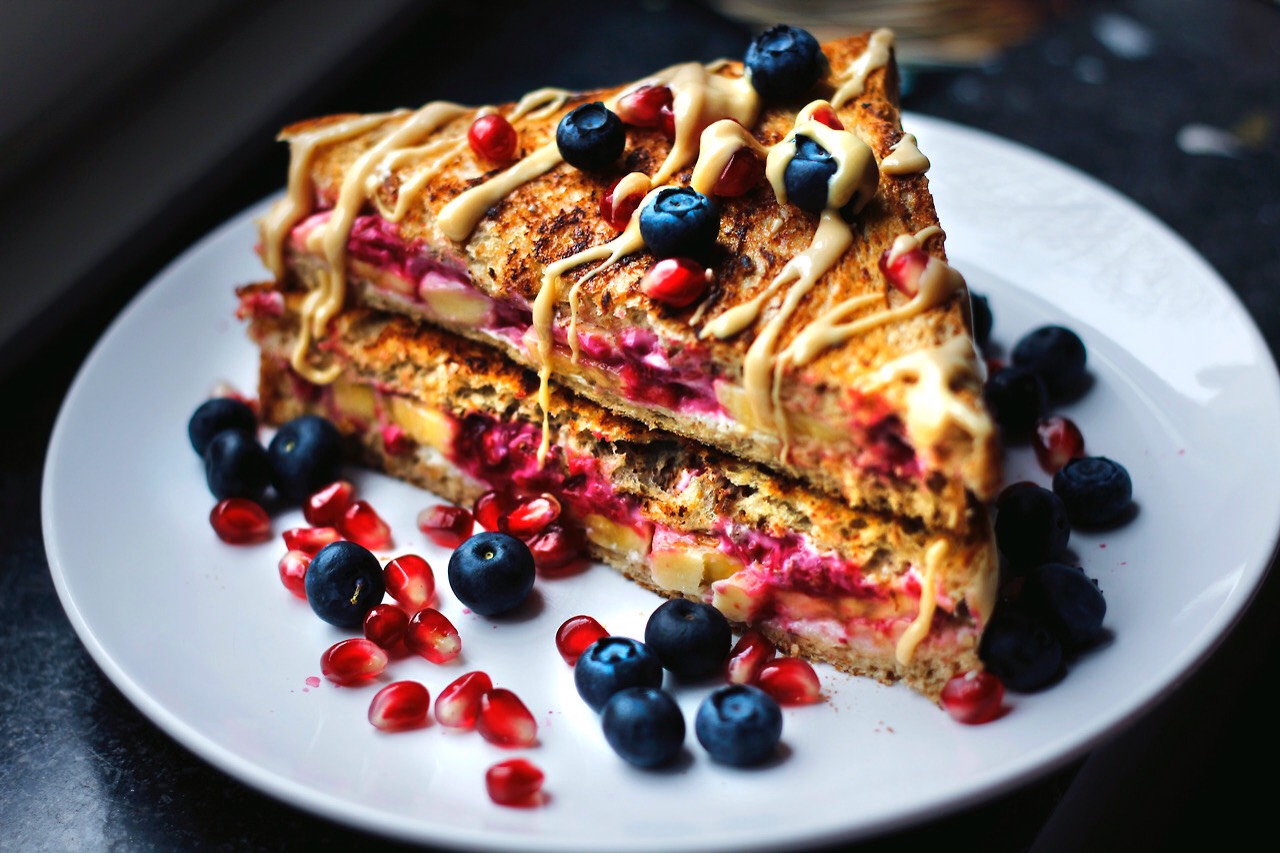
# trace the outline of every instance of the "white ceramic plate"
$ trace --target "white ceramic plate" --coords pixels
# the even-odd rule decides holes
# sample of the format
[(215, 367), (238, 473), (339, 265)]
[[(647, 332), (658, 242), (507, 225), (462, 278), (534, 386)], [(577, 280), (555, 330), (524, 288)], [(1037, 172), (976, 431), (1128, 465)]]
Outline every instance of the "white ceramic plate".
[[(1088, 346), (1096, 387), (1065, 411), (1081, 425), (1090, 451), (1118, 459), (1132, 471), (1140, 513), (1128, 527), (1103, 535), (1073, 535), (1072, 547), (1106, 593), (1113, 642), (1076, 663), (1063, 683), (1037, 695), (1011, 697), (1007, 716), (987, 726), (963, 727), (912, 692), (820, 670), (827, 702), (785, 711), (785, 757), (772, 767), (746, 772), (715, 767), (690, 735), (687, 760), (674, 770), (646, 774), (614, 757), (553, 647), (554, 630), (570, 614), (592, 613), (614, 632), (638, 636), (658, 599), (599, 566), (574, 579), (538, 582), (542, 611), (530, 619), (497, 625), (463, 612), (443, 582), (446, 554), (423, 541), (413, 519), (432, 497), (379, 475), (357, 475), (358, 488), (391, 523), (399, 550), (425, 553), (441, 578), (443, 605), (465, 639), (461, 666), (438, 667), (417, 659), (394, 662), (383, 679), (418, 678), (436, 693), (465, 668), (482, 668), (523, 697), (541, 723), (539, 747), (514, 753), (439, 727), (388, 736), (365, 722), (371, 690), (308, 685), (323, 649), (345, 635), (314, 618), (276, 579), (280, 542), (239, 548), (219, 544), (206, 521), (212, 502), (184, 431), (189, 414), (220, 379), (253, 389), (256, 357), (234, 317), (233, 286), (262, 276), (252, 251), (256, 206), (215, 232), (166, 269), (115, 322), (82, 369), (65, 402), (51, 442), (43, 492), (45, 534), (54, 580), (73, 625), (97, 662), (132, 701), (170, 735), (224, 771), (288, 802), (367, 829), (438, 845), (529, 850), (734, 850), (858, 838), (925, 820), (1008, 789), (1077, 755), (1153, 705), (1215, 647), (1248, 603), (1267, 569), (1280, 520), (1280, 479), (1273, 459), (1252, 453), (1258, 435), (1280, 435), (1280, 396), (1274, 364), (1250, 319), (1211, 267), (1151, 216), (1095, 181), (1027, 149), (938, 120), (913, 115), (908, 120), (934, 164), (931, 175), (953, 262), (995, 306), (997, 340), (1008, 345), (1034, 325), (1058, 321), (1078, 330)], [(526, 755), (546, 771), (549, 802), (537, 809), (498, 808), (484, 794), (484, 768), (513, 754)], [(1009, 478), (1047, 481), (1025, 451), (1011, 456)], [(707, 689), (683, 687), (677, 692), (688, 720)], [(277, 532), (301, 523), (296, 511), (275, 520)]]

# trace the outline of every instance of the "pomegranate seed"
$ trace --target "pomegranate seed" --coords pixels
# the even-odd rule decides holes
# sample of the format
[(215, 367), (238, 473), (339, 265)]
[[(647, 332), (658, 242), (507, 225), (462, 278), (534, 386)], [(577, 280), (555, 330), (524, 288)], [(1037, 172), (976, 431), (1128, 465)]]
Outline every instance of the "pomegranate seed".
[(472, 533), (474, 522), (471, 512), (465, 508), (449, 505), (435, 505), (422, 510), (417, 517), (417, 527), (437, 545), (447, 548), (455, 548), (468, 538)]
[(663, 106), (659, 113), (659, 126), (667, 138), (674, 140), (676, 133), (676, 122), (673, 107), (669, 106)]
[(391, 732), (420, 728), (428, 724), (429, 717), (430, 697), (428, 689), (418, 682), (405, 680), (392, 683), (384, 687), (373, 697), (368, 714), (369, 722), (378, 729)]
[(354, 487), (350, 482), (339, 480), (324, 487), (310, 496), (303, 505), (303, 515), (308, 524), (318, 527), (329, 526), (336, 526), (351, 503), (354, 493)]
[(795, 658), (779, 658), (767, 664), (761, 669), (757, 682), (758, 686), (782, 705), (794, 705), (809, 704), (819, 701), (821, 697), (820, 684), (817, 674), (806, 660)]
[(534, 559), (536, 569), (540, 572), (548, 572), (564, 568), (585, 556), (585, 546), (580, 536), (558, 523), (550, 524), (542, 533), (526, 540)]
[(898, 254), (896, 258), (891, 259), (891, 253), (888, 249), (883, 253), (879, 261), (881, 271), (892, 285), (906, 296), (914, 297), (918, 289), (919, 278), (929, 260), (930, 256), (921, 249), (916, 248)]
[(1085, 456), (1083, 435), (1077, 425), (1070, 419), (1060, 416), (1048, 416), (1037, 421), (1032, 442), (1036, 457), (1042, 469), (1051, 474), (1057, 473), (1071, 459)]
[(473, 512), (474, 520), (485, 530), (494, 532), (499, 530), (501, 517), (510, 509), (509, 501), (505, 495), (500, 494), (496, 491), (491, 490), (484, 493), (477, 498), (473, 506)]
[(526, 759), (518, 758), (495, 764), (486, 771), (485, 778), (487, 791), (492, 801), (500, 805), (515, 806), (536, 805), (540, 800), (540, 794), (544, 779), (544, 774), (541, 770)]
[(453, 728), (470, 728), (475, 725), (480, 709), (482, 697), (494, 688), (490, 678), (484, 671), (473, 671), (465, 674), (454, 680), (441, 691), (437, 699), (434, 713), (438, 722), (445, 726)]
[(270, 517), (260, 505), (248, 498), (226, 498), (216, 504), (210, 515), (210, 522), (215, 532), (222, 541), (231, 544), (250, 544), (265, 541), (270, 538)]
[(313, 557), (324, 546), (340, 539), (341, 535), (337, 529), (332, 527), (303, 527), (286, 530), (282, 535), (286, 548), (291, 551), (301, 551)]
[(662, 109), (670, 110), (673, 102), (673, 91), (667, 86), (644, 85), (626, 94), (619, 100), (615, 112), (624, 123), (639, 127), (656, 127), (662, 122)]
[(487, 741), (501, 746), (512, 747), (530, 746), (535, 743), (537, 726), (533, 716), (516, 694), (506, 688), (497, 688), (484, 693), (480, 702), (480, 709), (476, 721), (476, 729)]
[(989, 722), (1001, 715), (1005, 687), (998, 677), (986, 671), (970, 671), (951, 678), (944, 687), (941, 694), (942, 704), (952, 718), (962, 723), (974, 725)]
[(390, 528), (367, 501), (357, 500), (346, 509), (339, 524), (339, 529), (346, 538), (371, 550), (377, 550), (391, 547), (392, 543)]
[(572, 616), (560, 626), (556, 634), (555, 643), (558, 651), (567, 664), (573, 666), (585, 649), (598, 639), (609, 634), (595, 618), (585, 615)]
[(544, 494), (520, 500), (513, 509), (500, 519), (500, 525), (504, 531), (514, 536), (522, 538), (539, 534), (559, 518), (561, 511), (561, 504), (553, 495)]
[(493, 163), (505, 163), (514, 156), (518, 143), (518, 135), (515, 129), (505, 117), (495, 112), (477, 117), (468, 131), (468, 142), (477, 156)]
[(602, 197), (600, 205), (600, 217), (616, 230), (620, 231), (625, 229), (638, 206), (643, 199), (643, 194), (633, 193), (620, 200), (615, 198), (615, 192), (619, 183), (615, 183)]
[(461, 640), (457, 629), (443, 614), (432, 608), (426, 608), (417, 612), (410, 618), (405, 637), (405, 644), (412, 651), (434, 663), (445, 663), (458, 657), (461, 651)]
[(413, 451), (415, 443), (399, 425), (389, 424), (382, 427), (380, 431), (384, 449), (390, 456), (402, 456), (407, 455)]
[(302, 599), (306, 600), (305, 581), (305, 573), (313, 556), (302, 551), (291, 550), (282, 556), (278, 564), (279, 575), (282, 583), (291, 593)]
[(712, 190), (714, 194), (726, 197), (736, 197), (744, 194), (758, 183), (765, 174), (764, 163), (750, 149), (742, 148), (734, 153), (722, 171)]
[(652, 299), (672, 307), (681, 308), (689, 306), (703, 296), (712, 277), (711, 271), (696, 261), (685, 258), (666, 258), (656, 263), (646, 274), (641, 283), (641, 291)]
[(828, 127), (837, 130), (843, 130), (844, 126), (832, 108), (828, 106), (820, 106), (811, 113), (811, 118), (815, 121)]
[(331, 681), (340, 685), (350, 685), (359, 683), (375, 677), (385, 669), (388, 660), (386, 652), (374, 642), (363, 638), (355, 638), (338, 642), (324, 652), (320, 660), (322, 674)]
[(363, 624), (363, 630), (365, 637), (384, 649), (390, 650), (405, 640), (409, 617), (397, 604), (383, 603), (375, 606), (366, 614)]
[(482, 435), (480, 449), (482, 458), (488, 468), (496, 470), (500, 470), (505, 467), (510, 451), (508, 436), (501, 430), (489, 430)]
[(384, 568), (384, 577), (387, 593), (411, 612), (416, 612), (429, 607), (434, 599), (435, 591), (435, 580), (433, 571), (425, 559), (415, 554), (406, 554), (391, 560)]
[(725, 669), (726, 680), (733, 684), (756, 684), (763, 667), (774, 659), (776, 652), (774, 645), (762, 634), (754, 629), (748, 629), (732, 648)]

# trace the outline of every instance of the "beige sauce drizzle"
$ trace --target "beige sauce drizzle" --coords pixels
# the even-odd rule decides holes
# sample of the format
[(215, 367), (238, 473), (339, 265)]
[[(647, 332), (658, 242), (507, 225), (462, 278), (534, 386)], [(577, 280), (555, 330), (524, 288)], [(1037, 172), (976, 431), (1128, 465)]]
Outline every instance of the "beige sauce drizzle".
[(854, 60), (838, 79), (838, 87), (831, 100), (832, 105), (838, 108), (850, 100), (863, 94), (868, 76), (873, 71), (886, 65), (890, 58), (894, 37), (892, 30), (882, 28), (873, 32), (866, 48), (858, 58)]
[(548, 87), (535, 90), (524, 95), (507, 116), (508, 120), (513, 122), (524, 117), (539, 119), (548, 117), (560, 109), (575, 94), (568, 90)]
[(915, 136), (908, 133), (903, 135), (901, 139), (891, 147), (890, 154), (883, 159), (880, 164), (880, 172), (893, 176), (920, 174), (927, 172), (931, 165), (929, 159), (919, 150)]
[(552, 140), (494, 177), (465, 191), (446, 204), (437, 217), (437, 221), (443, 233), (450, 239), (457, 242), (466, 241), (487, 210), (524, 184), (556, 167), (562, 160), (557, 144)]
[(946, 539), (938, 539), (931, 543), (925, 551), (925, 574), (921, 589), (919, 608), (917, 615), (898, 640), (895, 651), (897, 662), (904, 667), (910, 663), (918, 646), (929, 632), (936, 607), (936, 584), (941, 565), (949, 554), (949, 547)]
[(660, 72), (649, 85), (667, 85), (672, 90), (676, 137), (667, 157), (652, 179), (654, 186), (666, 183), (698, 156), (699, 138), (704, 128), (719, 119), (732, 119), (747, 127), (755, 125), (760, 107), (759, 97), (746, 77), (727, 77), (712, 73), (699, 63), (685, 63)]
[(976, 372), (976, 358), (972, 343), (966, 337), (955, 337), (936, 347), (908, 354), (881, 366), (867, 387), (872, 390), (906, 379), (904, 398), (904, 426), (913, 445), (920, 448), (932, 447), (942, 441), (948, 428), (954, 426), (970, 436), (976, 445), (984, 444), (993, 427), (990, 419), (969, 406), (955, 392), (961, 384), (980, 389), (982, 383)]

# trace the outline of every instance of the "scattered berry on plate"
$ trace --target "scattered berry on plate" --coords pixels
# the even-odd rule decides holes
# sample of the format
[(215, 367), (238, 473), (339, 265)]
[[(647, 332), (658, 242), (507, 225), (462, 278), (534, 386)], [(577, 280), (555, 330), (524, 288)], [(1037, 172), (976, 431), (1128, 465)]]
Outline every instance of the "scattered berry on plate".
[(593, 617), (586, 615), (577, 615), (565, 620), (557, 630), (555, 642), (558, 651), (567, 664), (573, 666), (586, 648), (599, 639), (609, 635), (606, 629)]
[(522, 539), (536, 535), (544, 531), (559, 518), (562, 508), (559, 500), (551, 494), (543, 493), (517, 499), (514, 506), (499, 519), (500, 531)]
[(336, 527), (352, 502), (354, 495), (354, 485), (346, 480), (337, 480), (319, 489), (307, 497), (303, 504), (303, 515), (308, 524), (317, 527)]
[(1016, 609), (998, 609), (987, 626), (980, 642), (979, 654), (987, 670), (999, 678), (1010, 689), (1021, 692), (1030, 692), (1044, 688), (1056, 682), (1061, 675), (1063, 654), (1060, 642), (1043, 622)]
[(495, 688), (483, 694), (475, 724), (476, 731), (486, 740), (497, 745), (507, 747), (525, 747), (534, 745), (537, 738), (537, 724), (532, 714), (520, 698), (511, 689)]
[(1053, 490), (1061, 499), (1071, 522), (1078, 526), (1101, 526), (1121, 520), (1130, 506), (1132, 498), (1132, 481), (1126, 469), (1121, 465), (1105, 457), (1081, 457), (1070, 461), (1054, 475)]
[(815, 671), (809, 662), (800, 658), (782, 657), (764, 665), (755, 684), (781, 705), (800, 705), (817, 703), (822, 698), (820, 681)]
[(339, 685), (348, 686), (366, 682), (383, 672), (388, 661), (386, 652), (376, 644), (364, 638), (354, 638), (341, 641), (328, 648), (321, 656), (321, 672), (329, 680)]
[(753, 628), (746, 630), (732, 648), (725, 666), (725, 677), (730, 684), (755, 684), (763, 667), (775, 658), (776, 650), (773, 644), (765, 636)]
[(567, 163), (581, 170), (592, 171), (605, 169), (617, 161), (623, 152), (626, 140), (625, 128), (620, 118), (600, 101), (580, 105), (564, 116), (557, 127), (556, 141), (560, 154)]
[(735, 766), (748, 766), (757, 765), (776, 755), (782, 729), (782, 715), (778, 703), (760, 689), (749, 685), (729, 685), (715, 690), (702, 701), (696, 713), (694, 727), (697, 739), (714, 761)]
[(385, 649), (390, 650), (404, 642), (410, 618), (398, 605), (389, 603), (382, 603), (373, 607), (366, 615), (362, 626), (365, 637)]
[(838, 165), (832, 154), (816, 141), (804, 136), (796, 136), (795, 141), (795, 152), (784, 171), (784, 183), (788, 202), (810, 213), (819, 214), (828, 207), (830, 180), (837, 170)]
[(416, 612), (430, 606), (435, 598), (436, 585), (433, 571), (426, 559), (414, 554), (405, 554), (390, 560), (384, 568), (383, 573), (387, 593), (409, 612)]
[(786, 25), (777, 25), (756, 36), (749, 45), (744, 61), (752, 84), (763, 100), (774, 103), (800, 99), (810, 90), (822, 75), (827, 63), (816, 39), (806, 30)]
[(485, 777), (486, 789), (491, 800), (500, 805), (517, 807), (537, 805), (541, 800), (541, 793), (545, 777), (543, 771), (525, 758), (515, 758), (495, 764), (487, 769)]
[(333, 424), (324, 418), (316, 415), (303, 415), (288, 422), (279, 428), (268, 447), (272, 482), (280, 496), (288, 502), (300, 504), (316, 491), (338, 479), (343, 460), (343, 448), (341, 435)]
[(641, 235), (650, 251), (658, 258), (683, 257), (702, 258), (708, 255), (716, 243), (720, 226), (720, 214), (715, 202), (688, 186), (662, 188), (641, 211), (639, 223)]
[(405, 634), (405, 644), (408, 649), (436, 664), (443, 664), (455, 659), (461, 654), (462, 644), (459, 632), (448, 618), (433, 608), (424, 608), (410, 617)]
[(209, 490), (219, 501), (228, 498), (243, 498), (260, 502), (272, 480), (266, 452), (254, 434), (234, 430), (223, 430), (208, 443), (204, 456), (206, 479)]
[(1040, 374), (1025, 367), (1011, 366), (996, 371), (988, 378), (984, 390), (984, 397), (993, 417), (1006, 440), (1013, 442), (1025, 440), (1031, 433), (1036, 423), (1048, 410), (1048, 398), (1045, 383)]
[(1054, 474), (1067, 464), (1070, 460), (1084, 455), (1084, 438), (1078, 426), (1070, 418), (1054, 415), (1039, 419), (1036, 423), (1032, 443), (1037, 460), (1043, 470), (1050, 474)]
[(727, 619), (719, 610), (707, 603), (675, 598), (665, 602), (653, 611), (645, 626), (644, 643), (653, 652), (664, 667), (680, 677), (692, 679), (708, 676), (721, 670), (728, 656), (732, 642), (732, 631)]
[(528, 546), (514, 536), (498, 532), (484, 532), (472, 536), (452, 553), (448, 566), (448, 580), (455, 595), (466, 607), (483, 616), (492, 616), (510, 611), (524, 602), (533, 588), (535, 577), (534, 559)]
[(343, 536), (371, 550), (383, 550), (393, 545), (390, 526), (366, 500), (356, 500), (347, 507), (338, 523), (338, 527)]
[(471, 512), (465, 508), (451, 505), (439, 504), (423, 509), (418, 515), (416, 521), (418, 529), (439, 546), (454, 549), (473, 534), (474, 522)]
[(227, 430), (234, 430), (256, 437), (257, 429), (257, 420), (253, 409), (241, 400), (228, 397), (215, 397), (204, 402), (195, 410), (188, 423), (188, 436), (192, 446), (198, 455), (203, 457), (209, 444), (217, 434)]
[(997, 545), (1015, 571), (1020, 571), (1060, 557), (1066, 549), (1070, 534), (1067, 512), (1062, 500), (1051, 491), (1029, 481), (1022, 481), (1006, 487), (997, 498), (995, 529)]
[(480, 712), (481, 698), (493, 688), (492, 679), (484, 671), (471, 671), (460, 676), (444, 688), (437, 697), (434, 714), (438, 722), (449, 728), (473, 728)]
[(686, 732), (686, 725), (679, 706), (669, 693), (654, 687), (631, 687), (615, 693), (605, 705), (602, 711), (601, 724), (605, 738), (614, 752), (632, 765), (643, 768), (652, 768), (669, 764), (681, 752)]
[(283, 540), (287, 550), (304, 552), (309, 555), (313, 555), (325, 546), (342, 538), (338, 530), (332, 527), (300, 527), (286, 530), (282, 535)]
[(526, 543), (530, 552), (537, 572), (546, 575), (557, 575), (568, 571), (585, 557), (586, 552), (584, 538), (579, 528), (558, 523), (552, 523), (542, 532), (529, 538)]
[(1045, 563), (1026, 573), (1018, 599), (1018, 607), (1042, 621), (1057, 637), (1067, 651), (1079, 651), (1094, 642), (1100, 635), (1106, 611), (1105, 598), (1094, 580), (1090, 579), (1081, 568), (1058, 563)]
[(468, 142), (474, 153), (480, 158), (494, 164), (504, 164), (513, 158), (518, 144), (518, 134), (508, 119), (497, 113), (490, 113), (476, 117), (468, 131)]
[(343, 628), (360, 629), (369, 610), (382, 601), (385, 591), (382, 567), (378, 560), (369, 550), (354, 542), (341, 540), (323, 547), (315, 556), (306, 570), (305, 587), (308, 601), (316, 615), (326, 622)]
[(985, 348), (988, 344), (993, 326), (993, 316), (988, 298), (984, 295), (977, 294), (970, 291), (971, 314), (972, 318), (974, 339), (980, 348)]
[(645, 275), (640, 284), (641, 291), (652, 300), (674, 308), (685, 308), (699, 300), (705, 293), (711, 280), (712, 272), (699, 262), (688, 258), (664, 258), (653, 265)]
[(663, 668), (657, 656), (640, 641), (620, 636), (608, 636), (595, 641), (579, 657), (574, 670), (574, 681), (578, 693), (593, 710), (599, 712), (613, 694), (629, 687), (661, 687)]
[(951, 717), (959, 722), (972, 725), (987, 723), (995, 719), (1002, 713), (1003, 705), (1004, 686), (998, 677), (988, 671), (972, 670), (953, 677), (945, 684), (940, 697), (944, 708)]
[(224, 542), (237, 545), (263, 542), (269, 539), (271, 534), (271, 521), (265, 510), (257, 503), (246, 498), (226, 498), (217, 503), (210, 514), (210, 523), (218, 537)]
[(381, 731), (396, 732), (420, 728), (427, 725), (430, 715), (430, 696), (428, 688), (418, 682), (405, 680), (391, 683), (379, 690), (372, 699), (368, 713), (369, 722)]
[(1031, 331), (1018, 340), (1011, 353), (1012, 361), (1015, 366), (1027, 368), (1041, 375), (1049, 392), (1054, 398), (1069, 395), (1080, 387), (1086, 376), (1087, 350), (1078, 335), (1066, 328), (1058, 325), (1046, 325)]
[(312, 559), (311, 555), (301, 551), (288, 551), (278, 562), (278, 573), (284, 587), (299, 598), (306, 600), (305, 579), (306, 571)]

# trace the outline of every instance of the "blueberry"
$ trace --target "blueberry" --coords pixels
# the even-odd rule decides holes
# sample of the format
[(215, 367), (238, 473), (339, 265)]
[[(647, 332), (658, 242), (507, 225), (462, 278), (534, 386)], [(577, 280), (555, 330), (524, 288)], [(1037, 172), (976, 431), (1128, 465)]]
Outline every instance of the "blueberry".
[(268, 486), (271, 478), (267, 452), (253, 434), (231, 429), (219, 432), (207, 445), (204, 455), (207, 485), (212, 493), (219, 501), (230, 497), (237, 497), (260, 501)]
[(985, 347), (989, 341), (993, 325), (993, 317), (988, 298), (984, 295), (977, 294), (970, 291), (971, 310), (974, 338), (979, 347)]
[(1036, 423), (1048, 410), (1048, 397), (1043, 378), (1037, 373), (1024, 367), (1014, 367), (1001, 369), (988, 378), (984, 391), (984, 397), (993, 417), (999, 425), (1005, 438), (1011, 441), (1024, 439), (1030, 435)]
[(1070, 534), (1067, 512), (1062, 500), (1054, 493), (1031, 482), (1018, 482), (1004, 489), (997, 500), (997, 512), (995, 526), (997, 545), (1015, 570), (1023, 570), (1058, 558), (1065, 552)]
[(347, 539), (329, 543), (317, 553), (307, 568), (304, 583), (307, 599), (314, 612), (324, 621), (342, 628), (356, 629), (361, 628), (366, 614), (384, 598), (385, 583), (381, 563), (369, 550)]
[(811, 213), (819, 214), (828, 206), (829, 182), (839, 167), (834, 157), (816, 141), (804, 136), (796, 136), (795, 141), (795, 151), (784, 172), (784, 184), (789, 202)]
[(979, 654), (987, 669), (1001, 679), (1008, 688), (1022, 692), (1031, 692), (1050, 685), (1059, 677), (1062, 667), (1062, 648), (1057, 638), (1039, 619), (1015, 609), (997, 611), (986, 628), (979, 646)]
[(619, 159), (625, 147), (625, 129), (619, 117), (598, 101), (580, 105), (564, 116), (557, 127), (556, 140), (559, 151), (565, 161), (581, 170), (600, 170), (606, 168)]
[(525, 601), (533, 587), (535, 578), (535, 563), (529, 547), (522, 541), (508, 534), (497, 532), (482, 532), (470, 537), (454, 550), (448, 563), (448, 579), (453, 592), (463, 604), (482, 616), (491, 616), (509, 611)]
[(599, 639), (587, 648), (579, 658), (574, 668), (574, 681), (579, 694), (594, 711), (600, 711), (613, 694), (630, 687), (660, 687), (662, 682), (662, 666), (655, 654), (639, 641), (621, 636), (610, 636)]
[(761, 763), (775, 754), (782, 730), (782, 715), (777, 702), (757, 687), (738, 684), (719, 688), (706, 697), (700, 705), (695, 717), (695, 732), (698, 740), (714, 761), (737, 766), (748, 766)]
[(681, 678), (700, 678), (718, 671), (727, 659), (732, 641), (732, 632), (726, 617), (712, 605), (681, 598), (667, 601), (652, 613), (646, 625), (644, 642), (657, 656), (664, 667)]
[(300, 503), (320, 488), (338, 479), (342, 467), (343, 444), (341, 435), (332, 423), (320, 416), (304, 415), (287, 422), (277, 432), (268, 446), (273, 485), (284, 500), (294, 503)]
[(656, 687), (631, 687), (613, 694), (604, 706), (602, 714), (602, 726), (606, 740), (616, 753), (630, 764), (644, 768), (651, 768), (670, 763), (681, 751), (686, 731), (685, 721), (679, 707), (671, 695)]
[(1072, 331), (1061, 326), (1051, 325), (1035, 329), (1024, 336), (1016, 343), (1011, 354), (1013, 364), (1033, 370), (1041, 375), (1050, 394), (1057, 397), (1069, 394), (1080, 387), (1086, 376), (1086, 349), (1080, 338)]
[(1058, 563), (1046, 563), (1030, 571), (1024, 579), (1018, 601), (1019, 608), (1038, 618), (1055, 634), (1066, 649), (1074, 651), (1086, 647), (1099, 636), (1106, 609), (1105, 600), (1095, 581), (1089, 578), (1081, 568)]
[(1105, 457), (1082, 457), (1071, 460), (1054, 475), (1053, 490), (1062, 500), (1071, 523), (1078, 526), (1095, 526), (1108, 524), (1120, 519), (1131, 503), (1132, 495), (1132, 482), (1127, 470), (1119, 464)]
[(755, 37), (748, 48), (744, 61), (750, 74), (751, 83), (764, 101), (777, 102), (796, 99), (806, 94), (824, 73), (827, 62), (815, 37), (805, 30), (785, 25), (777, 25)]
[(720, 214), (716, 205), (707, 197), (689, 187), (669, 187), (659, 191), (651, 203), (641, 210), (639, 224), (641, 235), (650, 251), (659, 258), (676, 257), (705, 258), (715, 244), (720, 229)]
[(209, 444), (218, 433), (228, 429), (237, 430), (250, 435), (256, 435), (257, 429), (256, 417), (252, 409), (242, 401), (230, 398), (220, 397), (207, 400), (196, 409), (188, 422), (188, 436), (193, 447), (198, 455), (203, 456)]

